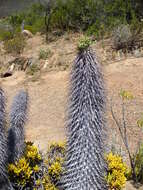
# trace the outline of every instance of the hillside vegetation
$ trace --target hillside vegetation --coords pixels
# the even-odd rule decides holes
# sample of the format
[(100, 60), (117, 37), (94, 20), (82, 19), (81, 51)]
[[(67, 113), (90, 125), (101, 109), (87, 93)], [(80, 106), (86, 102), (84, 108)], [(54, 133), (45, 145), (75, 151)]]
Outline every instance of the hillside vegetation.
[(113, 30), (117, 29), (120, 25), (129, 25), (132, 35), (136, 35), (141, 32), (142, 28), (142, 1), (138, 0), (139, 1), (126, 0), (128, 1), (120, 0), (115, 1), (111, 0), (67, 0), (69, 1), (57, 0), (53, 1), (41, 1), (41, 3), (37, 3), (35, 4), (27, 10), (23, 12), (15, 14), (5, 19), (3, 22), (9, 25), (10, 30), (6, 31), (3, 31), (3, 36), (1, 30), (1, 39), (5, 38), (5, 37), (6, 33), (8, 38), (12, 37), (11, 35), (15, 32), (19, 32), (23, 19), (25, 22), (25, 29), (29, 30), (33, 33), (39, 31), (43, 33), (56, 30), (61, 31), (58, 33), (60, 36), (61, 33), (69, 30), (80, 31), (84, 31), (88, 35), (94, 35), (96, 39), (100, 39), (104, 37), (111, 36)]

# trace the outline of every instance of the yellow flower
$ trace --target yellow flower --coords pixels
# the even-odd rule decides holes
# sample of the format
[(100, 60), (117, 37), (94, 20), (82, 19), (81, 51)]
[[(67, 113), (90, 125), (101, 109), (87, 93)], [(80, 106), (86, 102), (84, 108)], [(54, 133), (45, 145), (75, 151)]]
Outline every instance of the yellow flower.
[(36, 185), (39, 186), (40, 186), (41, 182), (39, 179), (37, 180), (36, 181)]
[(40, 169), (38, 165), (37, 165), (33, 167), (34, 172), (39, 172)]
[(50, 180), (49, 176), (45, 175), (42, 181), (42, 183), (44, 187), (45, 190), (58, 190), (55, 186)]
[(131, 92), (125, 90), (121, 90), (120, 93), (121, 98), (124, 100), (126, 99), (127, 100), (131, 100), (135, 97), (131, 94)]
[(40, 155), (37, 147), (33, 145), (27, 143), (25, 155), (26, 159), (27, 159), (33, 162), (38, 162), (42, 160), (41, 155)]
[(57, 177), (57, 179), (60, 175), (62, 171), (62, 167), (60, 163), (56, 161), (48, 168), (49, 174), (50, 175), (53, 177)]

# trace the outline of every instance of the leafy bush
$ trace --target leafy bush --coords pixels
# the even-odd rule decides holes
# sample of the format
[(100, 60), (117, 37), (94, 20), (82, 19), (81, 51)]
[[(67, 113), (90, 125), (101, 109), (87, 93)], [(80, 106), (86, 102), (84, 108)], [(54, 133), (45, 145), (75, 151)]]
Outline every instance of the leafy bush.
[(94, 25), (89, 26), (86, 32), (88, 36), (89, 35), (95, 35), (98, 39), (99, 35), (99, 25), (97, 26), (96, 24), (92, 24)]
[(67, 29), (68, 27), (69, 20), (67, 19), (69, 18), (68, 15), (68, 8), (66, 2), (64, 5), (63, 2), (61, 0), (56, 2), (57, 6), (56, 4), (56, 9), (54, 11), (51, 16), (51, 20), (50, 24), (51, 28), (54, 28)]
[(24, 20), (25, 25), (24, 28), (25, 29), (26, 29), (33, 33), (34, 34), (38, 32), (43, 32), (45, 30), (44, 15), (44, 7), (39, 3), (34, 3), (33, 5), (28, 8), (30, 9), (25, 10), (22, 12), (17, 13), (10, 16), (7, 19), (8, 24), (13, 28), (13, 33), (20, 32), (21, 30), (21, 25)]
[(129, 25), (121, 25), (116, 28), (115, 29), (113, 33), (113, 44), (115, 48), (115, 49), (119, 50), (120, 49), (127, 48), (127, 49), (129, 48), (127, 47), (131, 45), (132, 35)]
[(115, 190), (113, 189), (119, 190), (123, 188), (126, 182), (126, 177), (125, 177), (127, 172), (128, 172), (126, 164), (124, 163), (122, 159), (119, 155), (115, 155), (111, 152), (112, 153), (109, 153), (106, 157), (108, 167), (106, 179), (108, 185), (110, 189)]
[(39, 55), (39, 59), (47, 60), (46, 59), (53, 53), (49, 50), (51, 49), (46, 50), (42, 49), (40, 49)]
[(24, 29), (29, 30), (31, 33), (36, 34), (38, 32), (42, 32), (42, 34), (45, 30), (45, 28), (44, 17), (41, 17), (37, 18), (35, 22), (33, 24), (29, 25), (26, 23), (26, 26), (25, 24)]
[(32, 64), (32, 66), (31, 64), (26, 72), (26, 74), (30, 75), (34, 75), (36, 73), (40, 70), (39, 66), (36, 64)]
[(34, 34), (37, 32), (46, 32), (46, 30), (51, 31), (57, 29), (63, 30), (63, 31), (71, 29), (75, 31), (86, 31), (88, 35), (94, 35), (98, 38), (103, 38), (104, 34), (110, 34), (114, 28), (118, 28), (118, 26), (130, 24), (131, 28), (137, 28), (141, 23), (138, 14), (138, 10), (134, 8), (139, 6), (137, 3), (134, 4), (130, 1), (125, 2), (124, 0), (113, 1), (109, 0), (107, 3), (103, 0), (93, 1), (95, 0), (70, 0), (66, 1), (60, 0), (55, 0), (53, 4), (49, 9), (50, 17), (50, 22), (48, 22), (48, 27), (45, 26), (45, 14), (48, 9), (48, 3), (36, 3), (32, 5), (29, 9), (23, 12), (15, 14), (10, 16), (8, 20), (12, 27), (15, 32), (20, 27), (23, 20), (25, 21), (25, 29), (29, 30)]
[(0, 40), (3, 41), (8, 40), (13, 38), (13, 36), (11, 32), (9, 31), (0, 29)]
[(126, 2), (124, 0), (116, 1), (110, 1), (106, 2), (103, 0), (98, 1), (88, 0), (73, 0), (65, 1), (60, 0), (56, 1), (57, 6), (52, 15), (51, 22), (51, 28), (59, 28), (64, 30), (69, 29), (87, 31), (88, 34), (96, 34), (96, 36), (100, 36), (104, 34), (105, 31), (111, 33), (112, 29), (122, 24), (135, 24), (133, 20), (140, 23), (139, 19), (137, 16), (137, 14), (134, 9), (135, 5), (130, 1)]
[(135, 22), (133, 19), (129, 25), (122, 24), (116, 27), (113, 32), (113, 45), (114, 49), (119, 50), (121, 49), (126, 50), (132, 50), (136, 47), (141, 47), (143, 43), (142, 36), (143, 23), (139, 23), (139, 21), (135, 19)]
[(24, 19), (25, 23), (29, 24), (27, 25), (32, 25), (35, 21), (36, 23), (37, 18), (42, 15), (44, 10), (43, 6), (39, 3), (34, 3), (33, 5), (28, 8), (30, 9), (25, 10), (25, 11), (14, 14), (9, 17), (8, 16), (9, 23), (13, 26), (21, 25), (21, 24)]
[(26, 44), (25, 39), (23, 35), (19, 33), (20, 34), (16, 34), (14, 38), (9, 40), (6, 40), (4, 43), (4, 49), (5, 49), (7, 53), (18, 54), (22, 53), (23, 50)]

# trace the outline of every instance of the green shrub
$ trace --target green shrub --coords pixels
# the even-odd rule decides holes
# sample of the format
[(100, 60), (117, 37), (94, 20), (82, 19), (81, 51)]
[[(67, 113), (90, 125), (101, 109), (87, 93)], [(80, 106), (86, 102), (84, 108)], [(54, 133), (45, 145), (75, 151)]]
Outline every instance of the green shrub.
[(113, 32), (113, 42), (114, 48), (118, 50), (121, 49), (125, 48), (129, 49), (128, 48), (131, 44), (132, 40), (131, 42), (132, 38), (132, 35), (129, 25), (121, 25), (116, 28), (115, 29)]
[(97, 5), (94, 1), (88, 0), (71, 0), (67, 1), (69, 2), (60, 0), (56, 2), (56, 8), (52, 15), (51, 22), (52, 27), (57, 27), (61, 29), (70, 29), (79, 30), (81, 29), (86, 30), (88, 27), (90, 25), (94, 23), (95, 23), (96, 14), (96, 9)]
[(42, 49), (40, 49), (39, 55), (39, 59), (47, 60), (46, 59), (53, 53), (49, 50), (51, 49), (46, 50)]
[(107, 176), (105, 177), (108, 185), (111, 190), (121, 190), (124, 186), (126, 182), (126, 175), (128, 171), (127, 168), (126, 164), (123, 162), (122, 158), (118, 155), (116, 155), (111, 152), (112, 153), (109, 153), (106, 157), (108, 169), (107, 172)]
[(24, 36), (19, 33), (18, 35), (17, 33), (13, 39), (6, 40), (4, 43), (4, 49), (5, 49), (7, 53), (18, 54), (22, 53), (23, 50), (26, 44), (24, 37)]
[[(72, 29), (72, 30), (81, 31), (79, 30), (86, 31), (88, 35), (94, 35), (98, 38), (103, 38), (105, 33), (111, 36), (112, 30), (123, 24), (126, 25), (128, 24), (131, 25), (131, 28), (136, 30), (141, 23), (139, 18), (137, 9), (135, 9), (135, 5), (130, 1), (125, 2), (124, 0), (110, 1), (109, 0), (107, 4), (104, 0), (97, 1), (91, 0), (70, 0), (66, 1), (60, 0), (56, 0), (51, 8), (50, 22), (49, 31), (53, 30), (58, 29), (65, 31)], [(21, 26), (22, 21), (25, 20), (25, 29), (29, 29), (34, 35), (37, 32), (46, 32), (45, 19), (45, 14), (47, 7), (47, 3), (46, 5), (38, 3), (35, 3), (27, 10), (13, 15), (8, 18), (9, 22), (16, 31), (17, 27)], [(137, 8), (138, 4), (135, 3)]]
[(20, 29), (21, 31), (21, 25), (24, 19), (25, 23), (25, 29), (26, 29), (30, 30), (34, 35), (36, 32), (40, 32), (44, 30), (44, 7), (39, 3), (35, 3), (30, 7), (28, 8), (30, 9), (25, 10), (25, 11), (14, 14), (8, 17), (8, 22), (12, 27), (14, 29), (14, 33), (16, 33)]
[(12, 39), (13, 35), (11, 31), (3, 30), (5, 29), (0, 29), (0, 41), (3, 41), (7, 40)]
[(25, 13), (23, 12), (19, 12), (21, 13), (17, 13), (12, 15), (8, 17), (8, 20), (9, 24), (10, 24), (14, 27), (18, 26), (16, 25), (21, 25), (22, 22), (25, 18)]
[(56, 9), (54, 10), (52, 15), (51, 16), (51, 20), (50, 24), (51, 28), (56, 28), (65, 29), (69, 27), (68, 22), (69, 24), (69, 22), (68, 18), (69, 20), (68, 11), (67, 3), (63, 4), (64, 3), (60, 0), (56, 2), (57, 6), (56, 4)]
[(25, 10), (22, 12), (17, 13), (10, 16), (8, 18), (9, 23), (13, 26), (21, 25), (22, 21), (25, 20), (25, 23), (29, 24), (27, 25), (31, 25), (40, 17), (38, 16), (44, 15), (43, 12), (44, 11), (44, 7), (39, 3), (34, 3), (33, 5), (28, 8), (30, 9)]
[(94, 25), (89, 26), (86, 32), (88, 36), (89, 35), (90, 37), (90, 35), (94, 35), (98, 37), (99, 35), (99, 29), (97, 25), (96, 24), (92, 24)]
[(36, 34), (38, 32), (44, 32), (45, 31), (45, 27), (44, 18), (42, 17), (38, 18), (37, 19), (34, 23), (33, 23), (30, 25), (26, 24), (28, 25), (25, 25), (24, 29), (29, 30), (31, 33)]
[(39, 66), (36, 64), (34, 64), (30, 66), (29, 67), (26, 73), (29, 75), (34, 75), (36, 73), (40, 70)]

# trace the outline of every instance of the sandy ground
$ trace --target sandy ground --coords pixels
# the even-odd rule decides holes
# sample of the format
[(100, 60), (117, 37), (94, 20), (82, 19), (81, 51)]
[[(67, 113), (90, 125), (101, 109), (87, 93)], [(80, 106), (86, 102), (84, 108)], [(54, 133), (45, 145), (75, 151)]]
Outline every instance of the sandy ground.
[[(45, 149), (47, 145), (50, 141), (62, 141), (65, 137), (65, 130), (64, 125), (67, 101), (67, 97), (69, 84), (69, 71), (61, 71), (57, 72), (43, 73), (36, 82), (32, 82), (31, 78), (27, 79), (24, 72), (16, 72), (12, 77), (8, 78), (2, 79), (1, 83), (6, 93), (9, 107), (11, 103), (13, 97), (19, 89), (24, 88), (28, 90), (30, 99), (29, 108), (29, 120), (26, 126), (27, 139), (35, 142), (40, 145), (41, 149)], [(143, 102), (142, 98), (143, 92), (143, 77), (142, 73), (143, 67), (143, 58), (130, 59), (105, 66), (103, 67), (103, 71), (106, 85), (107, 93), (108, 98), (113, 96), (111, 95), (115, 95), (116, 99), (115, 99), (118, 104), (118, 98), (117, 96), (121, 89), (125, 89), (131, 91), (141, 103), (140, 102), (139, 106), (135, 105), (136, 106), (134, 111), (138, 112), (142, 112), (142, 106)], [(135, 143), (138, 139), (138, 128), (134, 128), (130, 130), (131, 141), (130, 142), (134, 148)], [(110, 129), (115, 126), (114, 121), (111, 119), (109, 110), (107, 112), (108, 128)], [(132, 118), (131, 122), (134, 122)]]
[(41, 78), (38, 82), (30, 82), (30, 81), (25, 83), (25, 74), (22, 72), (17, 72), (10, 78), (5, 79), (2, 83), (3, 88), (6, 94), (8, 103), (8, 111), (9, 113), (11, 102), (12, 104), (12, 99), (19, 89), (24, 89), (28, 90), (30, 99), (29, 102), (29, 113), (28, 122), (26, 126), (26, 136), (27, 140), (33, 141), (43, 149), (45, 150), (51, 141), (63, 141), (65, 138), (64, 122), (65, 114), (65, 109), (67, 92), (68, 74), (67, 72), (50, 73), (43, 76)]

